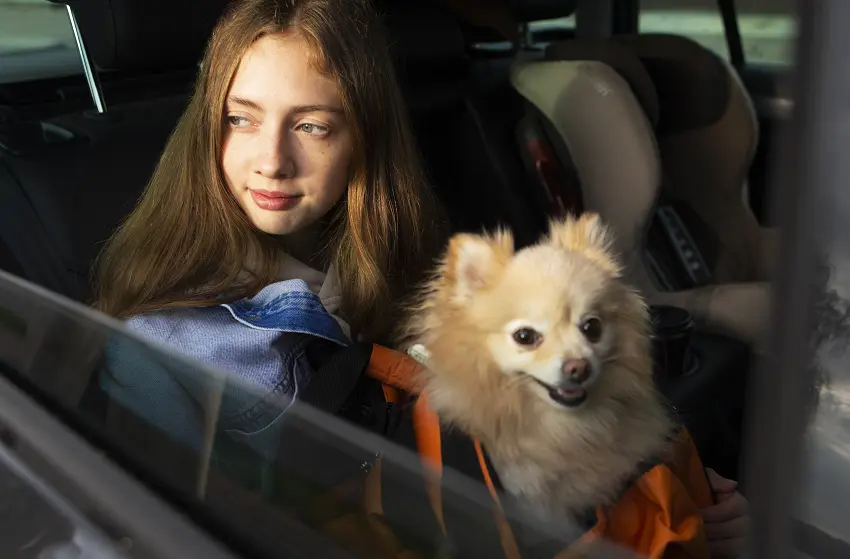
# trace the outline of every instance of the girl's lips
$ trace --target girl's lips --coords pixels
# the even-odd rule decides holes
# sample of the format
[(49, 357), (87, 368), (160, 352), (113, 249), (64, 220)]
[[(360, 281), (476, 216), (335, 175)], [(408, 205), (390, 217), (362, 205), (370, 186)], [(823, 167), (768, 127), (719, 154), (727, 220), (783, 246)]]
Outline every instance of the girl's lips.
[(261, 209), (269, 211), (284, 211), (293, 208), (299, 203), (302, 197), (301, 195), (289, 195), (282, 193), (257, 190), (250, 190), (252, 198), (255, 204)]

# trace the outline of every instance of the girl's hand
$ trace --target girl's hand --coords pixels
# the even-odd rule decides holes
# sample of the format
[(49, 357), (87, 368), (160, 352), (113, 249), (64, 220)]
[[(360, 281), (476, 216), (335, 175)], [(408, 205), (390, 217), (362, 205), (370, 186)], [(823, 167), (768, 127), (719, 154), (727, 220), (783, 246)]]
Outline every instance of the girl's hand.
[(748, 502), (737, 490), (738, 482), (721, 477), (713, 469), (707, 468), (706, 470), (711, 488), (715, 496), (717, 504), (700, 511), (704, 523), (709, 546), (712, 557), (734, 557), (744, 552), (750, 524), (750, 518), (748, 512)]

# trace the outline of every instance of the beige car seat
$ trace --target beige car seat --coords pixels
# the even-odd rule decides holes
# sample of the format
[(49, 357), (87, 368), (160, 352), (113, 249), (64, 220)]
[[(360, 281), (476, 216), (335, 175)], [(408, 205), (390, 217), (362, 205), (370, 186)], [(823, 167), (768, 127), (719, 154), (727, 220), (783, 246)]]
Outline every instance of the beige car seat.
[[(637, 55), (648, 71), (659, 98), (659, 118), (655, 130), (664, 174), (661, 188), (670, 196), (685, 203), (695, 213), (694, 218), (703, 223), (711, 238), (701, 239), (714, 255), (712, 269), (716, 283), (769, 280), (774, 256), (774, 231), (761, 227), (750, 207), (746, 187), (747, 176), (759, 141), (758, 120), (752, 101), (737, 72), (727, 61), (690, 39), (676, 35), (646, 34), (614, 37), (615, 41)], [(560, 58), (567, 43), (551, 46), (547, 56)]]
[(652, 79), (643, 62), (626, 48), (602, 46), (603, 41), (589, 42), (572, 42), (571, 60), (517, 61), (512, 69), (511, 80), (515, 89), (547, 118), (569, 151), (580, 182), (585, 210), (598, 212), (617, 234), (619, 250), (625, 258), (627, 278), (641, 289), (651, 304), (673, 304), (688, 309), (703, 326), (718, 330), (751, 343), (758, 349), (762, 347), (769, 303), (768, 285), (749, 274), (742, 279), (677, 291), (664, 291), (656, 281), (646, 259), (646, 237), (666, 170), (655, 132), (663, 113)]

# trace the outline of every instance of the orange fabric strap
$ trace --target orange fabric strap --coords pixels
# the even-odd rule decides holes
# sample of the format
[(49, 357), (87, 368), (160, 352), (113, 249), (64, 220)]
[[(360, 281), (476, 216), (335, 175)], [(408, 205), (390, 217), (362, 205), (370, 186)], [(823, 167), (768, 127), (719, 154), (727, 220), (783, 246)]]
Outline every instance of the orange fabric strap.
[[(442, 473), (442, 444), (439, 418), (429, 405), (427, 395), (421, 394), (413, 409), (413, 418), (416, 444), (419, 455), (429, 470), (426, 474), (427, 491), (428, 499), (443, 535), (447, 534), (443, 509), (440, 478)], [(479, 441), (473, 440), (474, 446), (484, 480), (494, 502), (494, 518), (498, 527), (501, 543), (507, 559), (521, 559), (521, 555), (513, 533), (507, 520), (483, 453), (483, 449)]]
[(487, 465), (482, 446), (478, 440), (474, 438), (474, 444), (479, 463), (484, 479), (495, 505), (493, 515), (498, 527), (501, 542), (503, 550), (507, 559), (521, 559), (520, 551), (511, 528), (504, 513), (499, 497)]
[(419, 455), (426, 467), (427, 496), (444, 537), (447, 533), (442, 503), (441, 481), (442, 467), (442, 458), (441, 437), (439, 420), (436, 414), (428, 405), (426, 395), (422, 394), (414, 405), (412, 415), (416, 444)]
[(405, 354), (380, 345), (374, 344), (367, 372), (368, 376), (380, 382), (393, 388), (413, 394), (419, 393), (422, 387), (419, 381), (423, 367), (417, 361)]

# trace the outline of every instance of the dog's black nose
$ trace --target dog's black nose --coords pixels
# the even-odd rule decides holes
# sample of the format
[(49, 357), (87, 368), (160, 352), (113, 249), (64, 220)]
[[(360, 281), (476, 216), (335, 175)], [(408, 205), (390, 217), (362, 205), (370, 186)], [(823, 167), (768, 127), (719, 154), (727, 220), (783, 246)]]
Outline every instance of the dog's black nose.
[(582, 384), (590, 377), (590, 368), (586, 359), (567, 359), (562, 366), (562, 373), (565, 378), (571, 382), (577, 384)]

